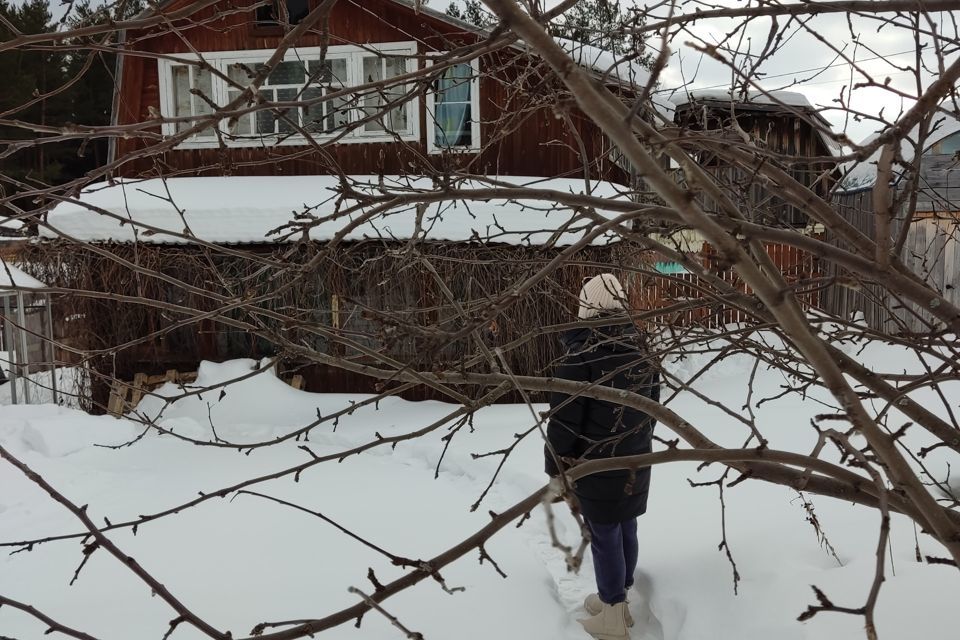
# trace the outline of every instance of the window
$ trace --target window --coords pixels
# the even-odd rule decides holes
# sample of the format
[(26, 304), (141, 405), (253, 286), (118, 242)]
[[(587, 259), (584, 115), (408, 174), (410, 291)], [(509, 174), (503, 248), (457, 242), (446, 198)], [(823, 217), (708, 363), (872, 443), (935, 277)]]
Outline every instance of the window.
[(475, 60), (470, 63), (456, 64), (444, 69), (435, 80), (434, 89), (428, 96), (428, 147), (431, 152), (475, 150), (480, 149), (480, 139), (478, 87), (478, 70)]
[(282, 24), (296, 25), (309, 14), (309, 0), (287, 0), (284, 2), (272, 1), (256, 9), (255, 19), (257, 27), (267, 27), (278, 26)]
[[(240, 116), (233, 128), (225, 119), (218, 127), (225, 144), (233, 146), (259, 146), (263, 144), (305, 144), (303, 133), (317, 137), (337, 136), (340, 142), (419, 140), (414, 98), (404, 99), (410, 87), (401, 84), (376, 87), (370, 90), (350, 92), (350, 87), (387, 81), (415, 68), (415, 43), (390, 43), (371, 47), (341, 46), (292, 50), (271, 71), (259, 88), (262, 99), (271, 103), (288, 104), (281, 110), (263, 109)], [(202, 70), (196, 65), (160, 60), (161, 113), (165, 116), (194, 117), (212, 113), (213, 107), (195, 93), (202, 93), (214, 104), (225, 105), (235, 101), (252, 79), (262, 70), (272, 51), (205, 52), (204, 61), (219, 73)], [(211, 128), (181, 144), (185, 147), (209, 147), (218, 144), (217, 132)], [(189, 127), (190, 123), (164, 124), (164, 134), (172, 135)], [(325, 95), (340, 94), (325, 101)]]
[[(210, 71), (193, 65), (176, 64), (171, 66), (171, 98), (172, 106), (171, 115), (175, 117), (198, 117), (212, 113), (213, 109), (209, 101), (213, 101), (212, 79)], [(175, 131), (180, 132), (188, 129), (197, 124), (193, 121), (182, 121), (175, 124)], [(208, 128), (195, 135), (196, 138), (214, 138), (214, 132), (212, 128)]]
[[(397, 57), (381, 57), (367, 56), (362, 59), (363, 83), (368, 84), (377, 82), (403, 74), (405, 70), (405, 59)], [(383, 107), (400, 99), (404, 92), (404, 87), (395, 85), (394, 86), (365, 93), (362, 97), (364, 118), (378, 113)], [(364, 123), (363, 130), (367, 133), (376, 133), (386, 131), (402, 131), (408, 129), (408, 117), (405, 107), (401, 106), (391, 110), (377, 119)]]
[(932, 146), (930, 153), (937, 155), (956, 155), (960, 149), (960, 133), (955, 133), (940, 140)]

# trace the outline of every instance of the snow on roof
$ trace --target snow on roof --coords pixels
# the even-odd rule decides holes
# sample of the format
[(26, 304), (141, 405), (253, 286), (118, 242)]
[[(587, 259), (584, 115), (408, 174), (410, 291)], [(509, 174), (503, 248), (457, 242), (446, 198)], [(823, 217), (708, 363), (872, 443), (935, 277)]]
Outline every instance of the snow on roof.
[(726, 90), (693, 89), (679, 93), (672, 98), (672, 102), (677, 106), (681, 106), (695, 102), (702, 102), (706, 101), (742, 104), (769, 105), (781, 105), (791, 106), (806, 110), (815, 111), (814, 105), (804, 95), (798, 92), (786, 91), (749, 91), (745, 98), (741, 92), (733, 92)]
[(570, 39), (558, 37), (554, 40), (571, 56), (576, 63), (609, 78), (618, 80), (631, 85), (641, 87), (646, 85), (650, 80), (649, 71), (632, 60), (627, 60), (607, 50), (594, 46)]
[[(854, 190), (871, 187), (876, 183), (877, 163), (882, 151), (880, 147), (872, 155), (862, 162), (851, 161), (843, 166), (844, 176), (841, 182), (845, 190)], [(934, 117), (931, 123), (924, 152), (938, 142), (951, 135), (960, 132), (960, 114), (951, 107), (944, 111), (939, 111)], [(915, 147), (919, 133), (919, 125), (916, 125), (900, 142), (900, 153), (905, 163), (913, 162)], [(861, 146), (870, 144), (878, 138), (882, 132), (877, 132), (867, 137), (861, 144)]]
[(8, 218), (4, 218), (0, 217), (0, 230), (9, 231), (18, 231), (22, 229), (23, 225), (22, 221), (15, 219)]
[(46, 285), (14, 266), (4, 261), (0, 261), (0, 297), (11, 292), (13, 287), (32, 289), (45, 289)]
[[(358, 205), (355, 201), (340, 197), (338, 176), (316, 175), (312, 176), (209, 177), (183, 177), (95, 184), (82, 192), (79, 201), (62, 202), (48, 213), (48, 228), (41, 228), (40, 237), (55, 238), (64, 235), (81, 241), (189, 244), (191, 236), (207, 242), (225, 244), (294, 241), (303, 238), (295, 223), (308, 221), (305, 212), (322, 221), (308, 231), (311, 240), (328, 241), (347, 224), (374, 210), (369, 205), (330, 220), (333, 214)], [(573, 220), (577, 212), (548, 201), (495, 199), (483, 201), (447, 201), (426, 205), (423, 212), (420, 238), (427, 241), (457, 241), (539, 245), (550, 241), (556, 231)], [(407, 240), (417, 232), (417, 206), (406, 204), (380, 213), (349, 231), (343, 239), (353, 241), (368, 239)], [(424, 177), (382, 176), (360, 176), (352, 176), (349, 183), (354, 190), (372, 195), (400, 195), (435, 189), (432, 179)], [(583, 179), (550, 179), (526, 177), (495, 178), (501, 183), (580, 194), (587, 192)], [(627, 188), (611, 182), (591, 182), (590, 195), (629, 201)], [(588, 223), (581, 219), (551, 242), (560, 246), (571, 245), (582, 237)], [(460, 182), (462, 189), (488, 188), (491, 184), (478, 180)], [(609, 243), (617, 238), (612, 234), (595, 239), (594, 244)], [(615, 212), (598, 211), (602, 216), (615, 217)]]
[(778, 106), (782, 105), (800, 110), (809, 114), (817, 120), (817, 132), (825, 146), (833, 157), (842, 155), (844, 149), (829, 135), (830, 124), (804, 94), (798, 92), (781, 90), (760, 91), (756, 90), (748, 91), (746, 95), (741, 92), (732, 92), (728, 90), (691, 89), (675, 95), (670, 99), (678, 109), (694, 103), (713, 102), (739, 105)]

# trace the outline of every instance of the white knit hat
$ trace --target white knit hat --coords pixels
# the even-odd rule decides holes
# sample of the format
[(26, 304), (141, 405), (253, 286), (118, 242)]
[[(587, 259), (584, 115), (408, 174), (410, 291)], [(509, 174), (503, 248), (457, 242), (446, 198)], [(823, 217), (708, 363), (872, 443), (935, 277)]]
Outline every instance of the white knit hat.
[(592, 278), (583, 285), (579, 297), (579, 303), (578, 318), (583, 319), (589, 319), (598, 315), (603, 310), (624, 311), (627, 300), (626, 295), (622, 286), (618, 279), (612, 273), (604, 273)]

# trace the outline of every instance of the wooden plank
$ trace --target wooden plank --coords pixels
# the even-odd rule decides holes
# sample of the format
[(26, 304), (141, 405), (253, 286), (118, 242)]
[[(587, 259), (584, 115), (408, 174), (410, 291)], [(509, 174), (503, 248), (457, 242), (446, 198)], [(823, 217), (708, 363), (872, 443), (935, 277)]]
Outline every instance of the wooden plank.
[(304, 380), (304, 376), (300, 374), (296, 374), (289, 380), (289, 385), (293, 388), (297, 390), (303, 390), (305, 381)]
[(111, 385), (107, 409), (108, 414), (120, 418), (124, 412), (125, 399), (128, 389), (127, 384), (119, 380), (114, 380)]
[(134, 377), (129, 404), (130, 409), (135, 409), (142, 398), (146, 389), (148, 377), (146, 374), (138, 373)]
[(931, 265), (930, 270), (931, 272), (930, 283), (937, 291), (942, 293), (945, 279), (945, 252), (948, 239), (946, 231), (940, 223), (940, 221), (935, 220), (931, 220), (929, 224), (931, 235), (931, 248), (930, 253)]

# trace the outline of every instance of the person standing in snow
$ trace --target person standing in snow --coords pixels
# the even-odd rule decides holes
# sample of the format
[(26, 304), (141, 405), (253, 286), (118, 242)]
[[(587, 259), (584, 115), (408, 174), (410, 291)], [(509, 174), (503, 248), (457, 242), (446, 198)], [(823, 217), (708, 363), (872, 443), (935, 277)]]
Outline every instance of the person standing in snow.
[[(638, 558), (637, 517), (646, 511), (651, 469), (647, 466), (634, 474), (626, 470), (597, 473), (577, 480), (574, 489), (583, 516), (591, 534), (591, 546), (598, 592), (587, 597), (584, 606), (590, 617), (579, 621), (586, 631), (598, 640), (617, 640), (626, 638), (633, 621), (626, 606), (626, 595), (633, 582)], [(562, 379), (628, 390), (659, 401), (660, 381), (658, 372), (648, 361), (643, 337), (626, 318), (626, 296), (622, 285), (613, 274), (605, 273), (586, 281), (580, 293), (578, 317), (582, 320), (610, 318), (610, 326), (574, 328), (560, 336), (567, 352), (554, 373)], [(645, 413), (628, 407), (584, 397), (553, 393), (545, 450), (545, 471), (553, 478), (560, 474), (565, 460), (599, 459), (650, 453), (655, 421)], [(622, 316), (622, 323), (617, 324), (617, 316)]]

